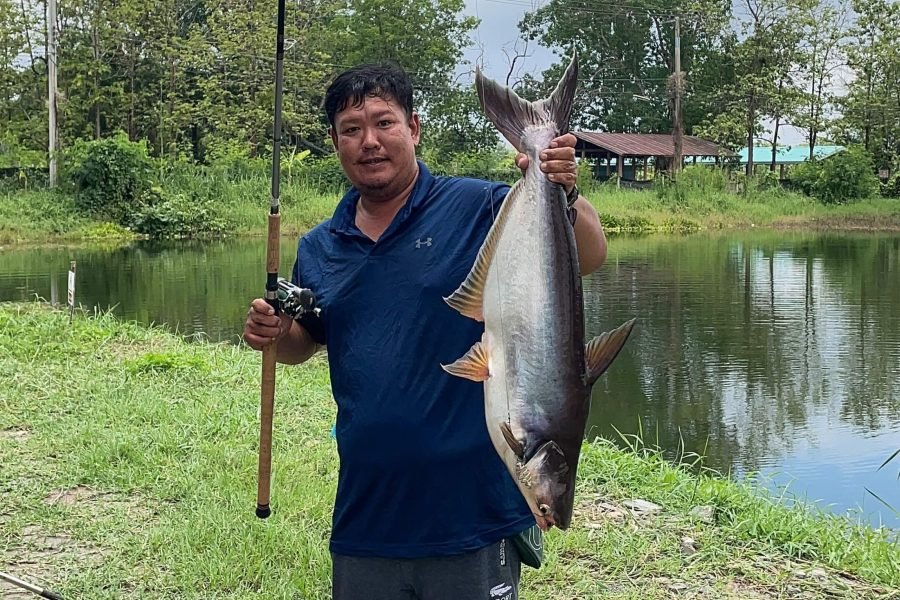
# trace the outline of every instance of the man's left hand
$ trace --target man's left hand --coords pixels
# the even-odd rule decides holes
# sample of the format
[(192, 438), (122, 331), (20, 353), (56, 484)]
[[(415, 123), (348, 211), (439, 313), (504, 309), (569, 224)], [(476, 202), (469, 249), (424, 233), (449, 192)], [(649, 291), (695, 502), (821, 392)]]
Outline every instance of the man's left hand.
[[(563, 185), (567, 195), (576, 184), (577, 176), (577, 167), (575, 159), (575, 147), (577, 139), (573, 134), (568, 133), (552, 140), (548, 148), (542, 151), (540, 155), (541, 162), (540, 169), (546, 174), (549, 181)], [(518, 153), (515, 160), (517, 167), (524, 172), (528, 167), (530, 159), (523, 153)]]

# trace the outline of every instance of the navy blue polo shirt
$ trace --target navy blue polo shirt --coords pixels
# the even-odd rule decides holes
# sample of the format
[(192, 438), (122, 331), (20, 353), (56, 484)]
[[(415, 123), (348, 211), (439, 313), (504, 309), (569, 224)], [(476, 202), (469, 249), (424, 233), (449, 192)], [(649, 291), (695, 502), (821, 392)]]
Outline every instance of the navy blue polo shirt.
[(443, 301), (465, 278), (509, 188), (502, 184), (462, 178), (434, 177), (420, 161), (419, 176), (409, 199), (377, 242), (366, 237), (354, 224), (359, 193), (353, 188), (342, 199), (332, 217), (300, 239), (292, 280), (315, 291), (322, 313), (318, 342), (327, 346), (333, 394), (337, 404), (336, 435), (340, 464), (330, 551), (344, 555), (410, 558), (456, 554), (476, 550), (534, 525), (534, 517), (491, 444), (485, 423), (483, 384), (452, 376), (440, 368), (462, 356), (481, 337), (484, 325), (457, 313)]

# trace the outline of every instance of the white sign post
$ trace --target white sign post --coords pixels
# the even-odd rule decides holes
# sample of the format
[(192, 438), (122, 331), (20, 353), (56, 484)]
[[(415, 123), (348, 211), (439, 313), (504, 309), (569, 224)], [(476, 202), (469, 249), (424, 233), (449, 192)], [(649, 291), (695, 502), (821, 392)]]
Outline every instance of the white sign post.
[(75, 304), (76, 265), (76, 261), (70, 261), (70, 268), (68, 272), (68, 286), (67, 301), (69, 313), (69, 323), (71, 324), (73, 316)]

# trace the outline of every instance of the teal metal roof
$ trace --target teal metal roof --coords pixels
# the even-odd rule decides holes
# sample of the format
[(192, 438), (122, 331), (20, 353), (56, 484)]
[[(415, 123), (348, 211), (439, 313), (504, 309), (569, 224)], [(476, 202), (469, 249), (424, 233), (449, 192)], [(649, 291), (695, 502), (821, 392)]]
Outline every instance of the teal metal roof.
[[(809, 145), (787, 145), (778, 147), (776, 158), (776, 164), (797, 164), (807, 161), (809, 157)], [(823, 159), (845, 150), (845, 147), (837, 145), (817, 145), (813, 151), (817, 159)], [(767, 146), (754, 147), (754, 163), (771, 163), (771, 147)], [(738, 152), (740, 159), (740, 164), (747, 164), (748, 150), (745, 146)], [(704, 159), (700, 162), (712, 163), (715, 159)]]

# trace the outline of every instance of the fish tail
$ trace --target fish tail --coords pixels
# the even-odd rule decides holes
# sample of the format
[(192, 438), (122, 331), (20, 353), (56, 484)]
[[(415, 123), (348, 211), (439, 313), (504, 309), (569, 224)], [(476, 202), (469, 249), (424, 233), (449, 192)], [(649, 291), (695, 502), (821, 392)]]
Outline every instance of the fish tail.
[(534, 102), (530, 102), (520, 97), (511, 89), (485, 77), (480, 68), (476, 69), (476, 88), (481, 105), (490, 120), (506, 139), (520, 152), (524, 152), (523, 136), (527, 127), (554, 124), (559, 136), (567, 132), (574, 103), (578, 71), (577, 56), (574, 55), (563, 76), (549, 97)]

